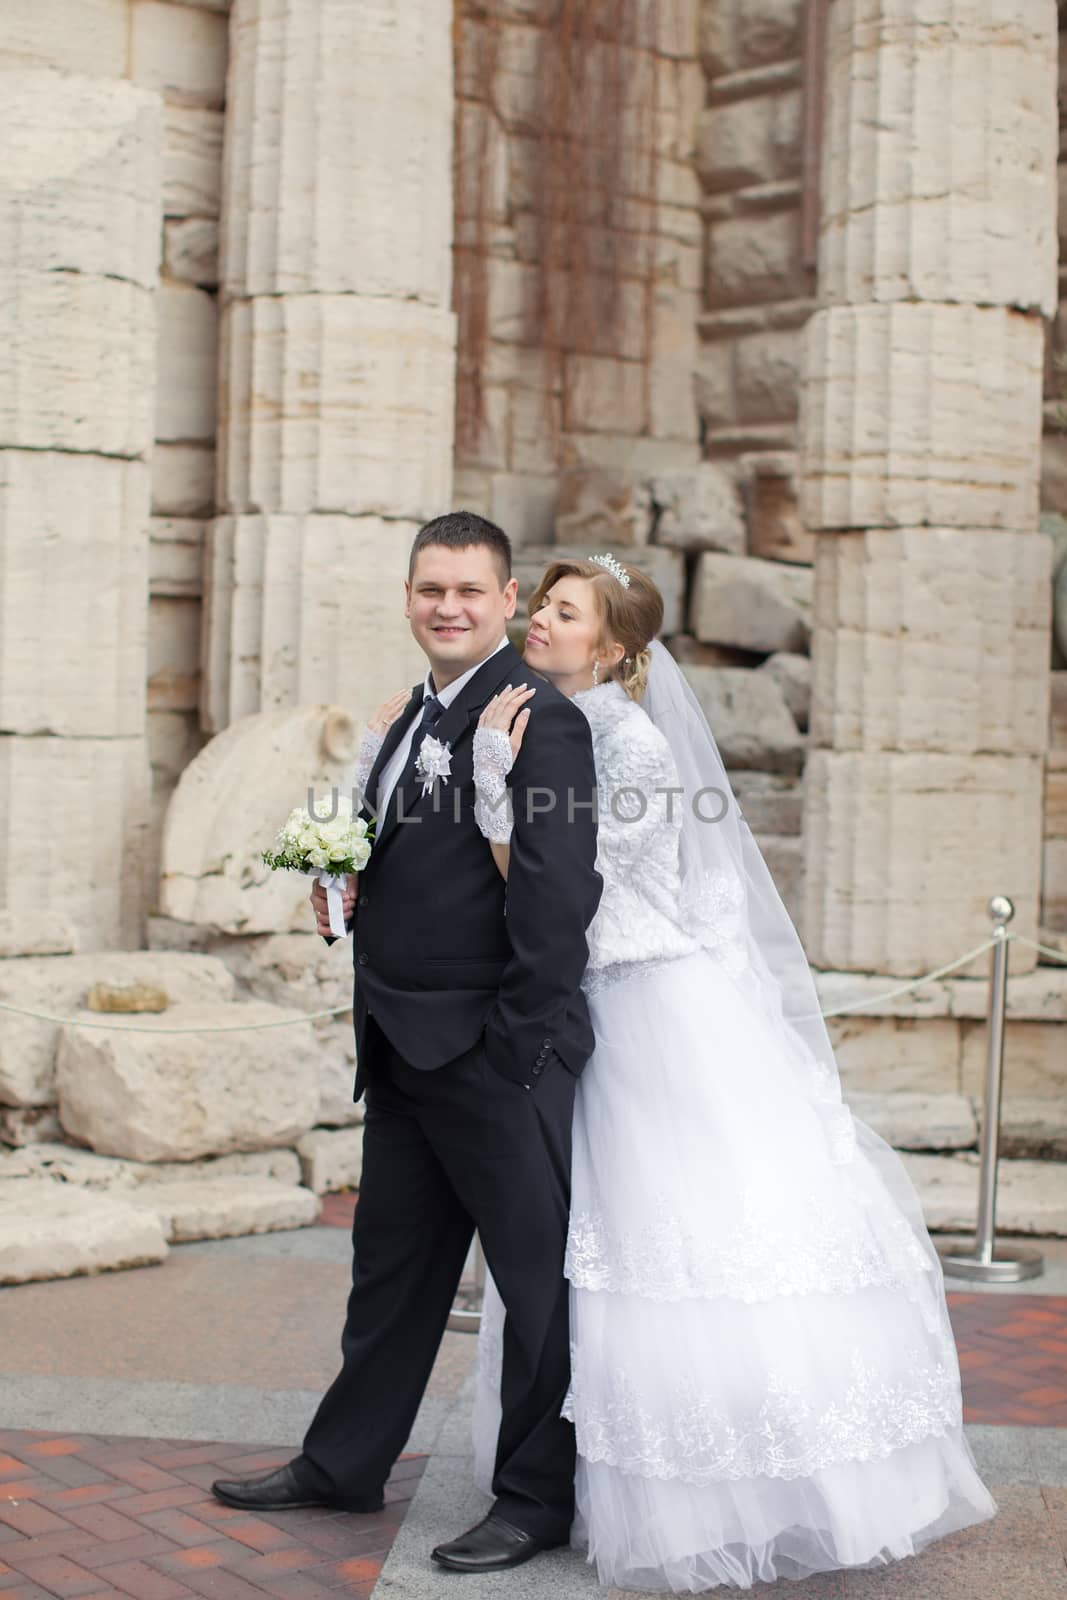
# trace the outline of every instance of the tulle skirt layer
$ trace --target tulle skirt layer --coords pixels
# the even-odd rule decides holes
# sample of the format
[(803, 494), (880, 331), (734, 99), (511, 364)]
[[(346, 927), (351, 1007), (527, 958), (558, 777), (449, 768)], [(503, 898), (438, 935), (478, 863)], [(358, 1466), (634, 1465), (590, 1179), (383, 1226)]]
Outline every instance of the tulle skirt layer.
[[(575, 1536), (606, 1585), (684, 1593), (893, 1561), (995, 1512), (963, 1437), (959, 1373), (940, 1271), (913, 1187), (895, 1153), (843, 1106), (833, 1058), (819, 1062), (763, 1003), (753, 980), (702, 954), (652, 967), (589, 996), (597, 1044), (576, 1096), (568, 1276), (571, 1282), (572, 1384), (565, 1410), (575, 1423), (579, 1455)], [(483, 1330), (483, 1379), (475, 1425), (482, 1481), (490, 1464), (494, 1384), (498, 1395), (500, 1303), (490, 1290)]]

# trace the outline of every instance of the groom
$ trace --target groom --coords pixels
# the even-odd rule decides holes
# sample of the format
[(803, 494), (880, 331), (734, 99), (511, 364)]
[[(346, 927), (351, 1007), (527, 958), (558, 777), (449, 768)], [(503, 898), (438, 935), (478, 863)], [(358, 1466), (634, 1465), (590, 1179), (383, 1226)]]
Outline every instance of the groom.
[[(468, 1573), (513, 1567), (568, 1538), (573, 1514), (574, 1434), (559, 1414), (569, 1383), (568, 1294), (563, 1271), (569, 1204), (571, 1120), (576, 1082), (592, 1048), (592, 1031), (579, 985), (587, 960), (586, 931), (600, 898), (594, 815), (595, 776), (589, 727), (581, 711), (544, 680), (537, 680), (528, 726), (509, 781), (515, 817), (506, 887), (473, 818), (473, 734), (483, 707), (498, 691), (535, 680), (505, 636), (518, 599), (509, 541), (499, 527), (461, 511), (432, 521), (417, 534), (411, 554), (405, 613), (430, 670), (386, 736), (367, 785), (367, 802), (378, 814), (376, 839), (354, 903), (355, 1023), (358, 1063), (355, 1098), (366, 1092), (363, 1173), (353, 1232), (353, 1283), (342, 1340), (343, 1366), (312, 1421), (300, 1454), (277, 1472), (212, 1485), (217, 1498), (242, 1508), (271, 1510), (319, 1504), (368, 1513), (381, 1507), (384, 1481), (407, 1440), (440, 1343), (475, 1227), (505, 1305), (501, 1424), (490, 1513), (480, 1524), (432, 1552), (439, 1565)], [(450, 750), (450, 770), (426, 793), (415, 764), (427, 734)], [(315, 888), (320, 933), (328, 929), (322, 889)]]

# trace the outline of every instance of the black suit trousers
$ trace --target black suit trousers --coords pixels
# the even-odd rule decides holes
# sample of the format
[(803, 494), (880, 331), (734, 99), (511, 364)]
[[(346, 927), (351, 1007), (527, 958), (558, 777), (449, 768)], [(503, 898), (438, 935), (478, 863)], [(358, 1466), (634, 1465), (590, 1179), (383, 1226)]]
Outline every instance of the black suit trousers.
[(559, 1414), (569, 1383), (568, 1287), (563, 1272), (568, 1217), (572, 1114), (576, 1080), (555, 1058), (529, 1091), (494, 1071), (481, 1044), (434, 1071), (417, 1071), (401, 1057), (371, 1018), (366, 1052), (369, 1070), (362, 1179), (353, 1230), (353, 1283), (342, 1340), (342, 1369), (320, 1404), (295, 1465), (296, 1475), (313, 1493), (340, 1505), (379, 1490), (406, 1442), (436, 1357), (475, 1227), (507, 1312), (504, 1336), (501, 1427), (493, 1488), (499, 1515), (545, 1541), (566, 1541), (573, 1515), (574, 1433)]

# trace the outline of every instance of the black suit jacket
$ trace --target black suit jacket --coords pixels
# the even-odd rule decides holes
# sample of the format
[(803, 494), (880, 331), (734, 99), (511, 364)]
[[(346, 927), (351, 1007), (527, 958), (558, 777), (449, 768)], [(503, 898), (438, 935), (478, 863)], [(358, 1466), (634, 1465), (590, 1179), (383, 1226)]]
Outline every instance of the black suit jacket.
[[(517, 1083), (532, 1088), (553, 1054), (578, 1075), (592, 1050), (592, 1032), (580, 983), (588, 958), (586, 931), (599, 903), (602, 883), (596, 870), (595, 775), (590, 730), (582, 712), (548, 682), (536, 677), (509, 644), (484, 663), (441, 717), (434, 736), (451, 747), (451, 775), (426, 797), (418, 780), (403, 793), (395, 789), (378, 821), (373, 852), (361, 876), (354, 920), (356, 1100), (366, 1085), (365, 1041), (369, 1014), (411, 1066), (430, 1071), (468, 1050), (482, 1037), (491, 1067)], [(522, 747), (509, 778), (515, 816), (506, 886), (474, 819), (473, 736), (481, 711), (498, 689), (524, 681), (537, 686)], [(415, 686), (406, 712), (391, 726), (367, 784), (367, 800), (375, 803), (380, 774), (422, 706), (422, 684)]]

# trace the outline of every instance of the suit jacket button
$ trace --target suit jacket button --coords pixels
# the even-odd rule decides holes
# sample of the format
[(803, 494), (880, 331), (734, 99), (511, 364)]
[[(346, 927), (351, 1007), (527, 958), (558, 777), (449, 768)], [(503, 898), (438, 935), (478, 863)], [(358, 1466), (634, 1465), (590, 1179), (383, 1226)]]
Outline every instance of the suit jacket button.
[(551, 1047), (551, 1040), (547, 1038), (542, 1041), (542, 1047), (547, 1050)]
[(359, 899), (359, 905), (361, 908), (365, 908), (369, 902), (367, 894), (362, 894)]
[(370, 960), (366, 953), (360, 953), (358, 957), (358, 964), (362, 966), (366, 966)]
[(539, 1061), (532, 1069), (534, 1075), (541, 1075), (544, 1070), (543, 1064)]

